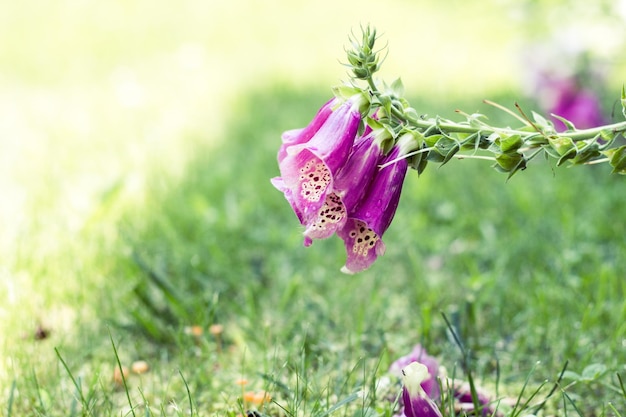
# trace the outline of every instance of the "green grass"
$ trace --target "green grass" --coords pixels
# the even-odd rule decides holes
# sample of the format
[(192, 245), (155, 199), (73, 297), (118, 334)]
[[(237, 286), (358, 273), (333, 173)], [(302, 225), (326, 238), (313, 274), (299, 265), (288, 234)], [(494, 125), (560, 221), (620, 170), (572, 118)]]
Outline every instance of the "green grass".
[[(346, 400), (334, 415), (353, 415), (354, 411), (390, 413), (391, 402), (370, 389), (394, 359), (421, 342), (450, 372), (462, 377), (462, 356), (448, 331), (444, 314), (467, 350), (474, 379), (505, 397), (515, 399), (528, 377), (524, 399), (547, 380), (531, 404), (537, 405), (545, 398), (566, 362), (568, 371), (545, 408), (576, 415), (570, 398), (583, 415), (611, 415), (610, 402), (618, 411), (626, 403), (617, 376), (624, 376), (623, 341), (626, 337), (623, 271), (626, 267), (623, 255), (623, 178), (609, 175), (606, 167), (552, 168), (540, 161), (507, 182), (484, 161), (454, 161), (443, 167), (430, 166), (420, 178), (412, 172), (406, 182), (399, 212), (385, 238), (389, 252), (369, 271), (353, 277), (339, 273), (344, 257), (342, 244), (334, 238), (303, 248), (298, 223), (281, 195), (268, 182), (276, 174), (275, 151), (281, 130), (305, 124), (326, 96), (276, 87), (241, 99), (236, 105), (242, 117), (229, 120), (229, 140), (219, 146), (192, 139), (183, 173), (174, 176), (159, 168), (151, 170), (143, 200), (117, 213), (125, 197), (124, 193), (102, 195), (103, 218), (112, 213), (119, 219), (117, 232), (93, 224), (78, 235), (98, 242), (71, 252), (82, 255), (71, 262), (58, 253), (46, 270), (59, 276), (62, 266), (75, 265), (71, 273), (84, 275), (82, 295), (73, 295), (86, 315), (69, 329), (53, 328), (48, 340), (15, 339), (7, 347), (11, 366), (5, 377), (5, 398), (12, 398), (10, 414), (63, 415), (129, 415), (131, 406), (136, 415), (191, 415), (233, 415), (242, 411), (240, 377), (250, 381), (244, 390), (267, 390), (275, 401), (263, 411), (269, 415), (321, 415)], [(123, 385), (112, 382), (114, 367), (144, 358), (152, 367), (145, 375), (130, 374)], [(200, 337), (190, 336), (184, 329), (197, 324), (205, 330)], [(206, 330), (213, 323), (225, 326), (219, 339)], [(87, 283), (92, 274), (107, 276), (94, 288)]]

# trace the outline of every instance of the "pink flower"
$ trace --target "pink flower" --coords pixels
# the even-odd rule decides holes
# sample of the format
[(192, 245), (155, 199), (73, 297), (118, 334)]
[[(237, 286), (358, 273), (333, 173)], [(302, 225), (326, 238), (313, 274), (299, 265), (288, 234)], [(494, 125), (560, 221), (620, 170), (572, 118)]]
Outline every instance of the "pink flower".
[(439, 384), (437, 380), (439, 369), (438, 361), (433, 357), (427, 354), (426, 350), (422, 348), (422, 346), (417, 344), (410, 353), (399, 358), (391, 364), (389, 371), (396, 375), (401, 376), (403, 368), (414, 362), (420, 363), (426, 366), (429, 377), (424, 379), (421, 383), (421, 387), (430, 398), (435, 399), (439, 398)]
[(336, 98), (332, 98), (322, 106), (311, 122), (304, 128), (290, 130), (283, 133), (281, 137), (282, 143), (278, 152), (278, 163), (282, 162), (287, 155), (287, 148), (291, 146), (307, 142), (312, 138), (326, 121), (333, 111), (333, 107), (339, 105), (340, 101)]
[[(605, 123), (605, 118), (602, 112), (601, 102), (598, 98), (592, 91), (580, 87), (575, 79), (564, 79), (562, 80), (552, 80), (550, 87), (553, 91), (554, 97), (554, 102), (550, 109), (551, 113), (566, 119), (574, 124), (576, 128), (583, 129), (596, 127)], [(566, 129), (565, 125), (561, 121), (555, 120), (557, 130), (562, 131)]]
[(304, 233), (306, 243), (310, 243), (312, 239), (323, 239), (331, 236), (345, 225), (349, 214), (353, 211), (366, 192), (376, 170), (378, 162), (383, 153), (380, 144), (380, 139), (385, 137), (386, 133), (382, 128), (379, 132), (372, 132), (357, 140), (346, 163), (334, 178), (333, 191), (327, 194), (324, 204), (319, 210), (316, 216), (310, 220)]
[(382, 240), (382, 236), (388, 228), (395, 214), (399, 201), (403, 184), (408, 167), (408, 160), (404, 157), (411, 149), (413, 142), (411, 135), (406, 135), (398, 140), (390, 152), (380, 160), (381, 165), (390, 164), (379, 169), (374, 175), (372, 182), (363, 198), (352, 212), (348, 214), (348, 218), (344, 227), (336, 232), (344, 241), (347, 254), (346, 265), (342, 268), (343, 272), (352, 274), (369, 268), (378, 257), (383, 255), (385, 251), (385, 246)]
[(319, 112), (310, 125), (300, 131), (287, 132), (283, 137), (283, 144), (279, 150), (278, 157), (281, 177), (273, 179), (273, 183), (285, 196), (298, 216), (302, 224), (308, 224), (311, 219), (316, 217), (320, 208), (324, 205), (327, 196), (333, 189), (335, 176), (347, 161), (354, 142), (361, 119), (360, 109), (361, 96), (356, 96), (329, 113), (332, 101), (326, 104)]
[(429, 377), (429, 372), (425, 365), (417, 362), (413, 362), (402, 369), (403, 379), (403, 389), (402, 398), (404, 406), (403, 415), (407, 417), (443, 417), (440, 411), (435, 403), (424, 391), (421, 386), (422, 382)]

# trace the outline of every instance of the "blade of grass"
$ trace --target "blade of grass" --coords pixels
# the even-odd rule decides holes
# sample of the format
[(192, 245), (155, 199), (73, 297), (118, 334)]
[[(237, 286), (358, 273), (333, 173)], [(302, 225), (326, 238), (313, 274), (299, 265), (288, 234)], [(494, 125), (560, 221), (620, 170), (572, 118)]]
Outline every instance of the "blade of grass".
[(126, 395), (129, 405), (131, 413), (134, 417), (136, 417), (134, 409), (128, 388), (122, 365), (111, 333), (109, 328), (108, 332), (114, 353), (117, 365), (119, 370)]
[(36, 397), (43, 412), (45, 409), (41, 395), (40, 389), (37, 377), (34, 369), (31, 369), (32, 373), (33, 382), (36, 393)]
[(463, 369), (467, 375), (468, 383), (470, 388), (470, 392), (475, 412), (482, 410), (483, 406), (481, 405), (471, 369), (469, 361), (469, 351), (465, 349), (460, 339), (460, 338), (445, 314), (442, 311), (442, 315), (447, 326), (452, 335), (455, 342), (459, 348), (462, 354), (462, 363)]
[(8, 417), (12, 417), (12, 410), (15, 392), (16, 390), (16, 381), (15, 378), (12, 382), (7, 406), (7, 412), (6, 416)]
[(141, 387), (139, 387), (138, 390), (140, 394), (143, 401), (144, 407), (144, 413), (145, 417), (150, 417), (152, 416), (149, 404)]
[(169, 302), (170, 305), (174, 310), (175, 315), (180, 319), (187, 318), (189, 315), (182, 298), (175, 289), (175, 288), (170, 285), (168, 281), (152, 268), (148, 266), (137, 252), (133, 252), (133, 259), (140, 269), (145, 272), (152, 282), (158, 287)]
[(619, 382), (620, 387), (624, 398), (626, 399), (626, 390), (622, 379), (620, 374), (618, 373), (616, 373), (617, 378)]
[(353, 401), (359, 398), (360, 394), (359, 392), (355, 392), (338, 402), (333, 406), (325, 412), (319, 415), (318, 417), (325, 417), (333, 413), (340, 408)]
[(539, 411), (544, 407), (547, 401), (556, 391), (560, 384), (568, 366), (569, 361), (566, 361), (554, 385), (551, 390), (540, 404), (537, 405), (533, 412), (536, 414)]
[(65, 361), (56, 347), (55, 346), (54, 350), (58, 358), (62, 364), (77, 391), (79, 397), (84, 411), (88, 411), (89, 408), (86, 400), (82, 392), (81, 387), (79, 383), (74, 377), (69, 367)]
[(179, 373), (184, 384), (186, 389), (189, 404), (190, 410), (190, 417), (192, 417), (194, 408), (193, 407), (193, 403), (191, 393), (187, 382), (181, 370), (179, 368)]
[(614, 407), (612, 403), (609, 402), (608, 405), (609, 408), (614, 412), (617, 417), (622, 417), (621, 413), (619, 413), (615, 407)]
[(163, 321), (167, 322), (169, 324), (174, 325), (178, 324), (178, 320), (168, 307), (160, 308), (155, 304), (153, 299), (149, 296), (145, 286), (140, 284), (133, 289), (133, 293), (142, 304), (150, 313), (153, 318), (158, 318)]
[(572, 406), (578, 415), (580, 417), (585, 417), (572, 399), (565, 391), (561, 391), (563, 396), (564, 396), (564, 403), (566, 399)]
[[(531, 370), (527, 376), (513, 408), (511, 413), (511, 417), (515, 417), (519, 415), (523, 411), (523, 407), (519, 408), (525, 391), (530, 381), (530, 378), (534, 371), (538, 363), (538, 362), (533, 365)], [(542, 383), (540, 386), (531, 397), (532, 399), (536, 395), (538, 391), (543, 385)], [(525, 404), (529, 403), (527, 400)]]

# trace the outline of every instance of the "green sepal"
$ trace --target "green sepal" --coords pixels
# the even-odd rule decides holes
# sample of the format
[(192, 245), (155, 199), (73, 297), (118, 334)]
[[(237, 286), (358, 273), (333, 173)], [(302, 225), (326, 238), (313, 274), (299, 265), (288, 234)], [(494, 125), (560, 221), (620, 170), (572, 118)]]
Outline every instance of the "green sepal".
[(576, 145), (572, 139), (568, 137), (549, 137), (548, 141), (550, 145), (557, 153), (561, 157), (569, 154), (572, 152), (576, 153), (577, 151)]
[(609, 157), (609, 163), (613, 168), (612, 173), (618, 173), (616, 174), (626, 175), (626, 145), (623, 145), (622, 147), (610, 149), (604, 152), (605, 155)]
[(407, 119), (411, 120), (411, 119), (415, 120), (419, 119), (419, 115), (417, 111), (413, 108), (409, 106), (404, 109), (404, 114), (406, 115)]
[(371, 117), (367, 117), (364, 119), (368, 126), (373, 130), (381, 129), (385, 126), (383, 124), (379, 122), (380, 121)]
[(357, 87), (349, 85), (345, 85), (336, 86), (332, 88), (333, 93), (336, 97), (341, 99), (345, 101), (357, 94), (363, 94), (363, 90)]
[(428, 156), (430, 152), (426, 153), (419, 153), (409, 158), (409, 166), (417, 171), (419, 176), (425, 169), (428, 163)]
[(495, 142), (500, 148), (501, 152), (506, 153), (517, 151), (524, 143), (520, 135), (515, 134), (510, 136), (500, 136)]
[(487, 124), (480, 119), (488, 119), (486, 115), (479, 113), (474, 113), (472, 114), (467, 116), (467, 122), (468, 120), (470, 126), (478, 128), (484, 127)]
[(392, 114), (392, 97), (389, 95), (384, 93), (377, 96), (377, 100), (381, 108), (383, 108), (385, 112), (388, 116)]
[(424, 141), (427, 147), (434, 147), (437, 142), (444, 136), (440, 134), (434, 134), (427, 136), (423, 136)]
[(558, 159), (556, 165), (558, 166), (562, 165), (565, 161), (576, 157), (578, 153), (578, 149), (576, 144), (571, 138), (567, 137), (549, 137), (548, 140), (551, 147), (556, 151), (558, 155)]
[(453, 157), (460, 149), (460, 143), (456, 140), (450, 137), (446, 136), (442, 136), (437, 142), (434, 146), (434, 152), (430, 153), (438, 153), (442, 158), (440, 162), (443, 165), (450, 161)]
[(390, 87), (390, 89), (395, 96), (398, 97), (403, 97), (404, 95), (404, 86), (400, 77), (399, 77), (393, 81)]
[(567, 128), (568, 131), (576, 131), (576, 129), (573, 123), (570, 121), (562, 117), (557, 115), (553, 115), (553, 117), (564, 123)]
[(600, 146), (596, 140), (598, 138), (593, 138), (595, 139), (590, 140), (575, 142), (578, 149), (577, 154), (574, 158), (570, 159), (570, 163), (573, 165), (579, 165), (584, 164), (588, 162), (601, 156)]
[(500, 172), (506, 172), (509, 174), (506, 179), (509, 179), (517, 172), (526, 168), (526, 160), (522, 154), (516, 153), (509, 153), (505, 154), (500, 154), (495, 157), (496, 163), (494, 166), (495, 169)]
[(551, 121), (550, 121), (541, 115), (533, 111), (533, 113), (532, 111), (534, 121), (536, 126), (540, 127), (543, 132), (547, 132), (549, 133), (554, 132), (554, 127)]
[[(408, 158), (409, 167), (417, 171), (418, 175), (422, 173), (426, 167), (428, 160), (428, 154), (431, 152), (420, 152), (416, 153)], [(401, 131), (400, 135), (408, 133), (412, 135), (416, 143), (414, 151), (422, 150), (426, 148), (426, 142), (424, 137), (422, 133), (418, 131), (412, 130), (406, 130)]]

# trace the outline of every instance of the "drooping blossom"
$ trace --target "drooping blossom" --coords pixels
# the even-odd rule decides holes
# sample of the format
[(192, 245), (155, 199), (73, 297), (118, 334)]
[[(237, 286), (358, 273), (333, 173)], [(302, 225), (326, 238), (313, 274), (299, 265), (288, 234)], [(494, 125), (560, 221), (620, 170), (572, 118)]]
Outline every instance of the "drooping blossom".
[(410, 353), (399, 358), (390, 365), (389, 372), (398, 376), (399, 378), (402, 374), (402, 370), (411, 363), (418, 362), (426, 366), (429, 376), (421, 381), (421, 387), (431, 399), (438, 399), (440, 393), (437, 378), (439, 371), (439, 363), (434, 357), (430, 356), (422, 346), (417, 344)]
[[(309, 126), (300, 132), (294, 132), (283, 135), (283, 145), (279, 151), (278, 157), (281, 176), (272, 181), (277, 188), (282, 191), (303, 224), (307, 224), (309, 219), (315, 216), (326, 200), (326, 195), (332, 191), (335, 176), (346, 163), (355, 140), (361, 119), (360, 107), (363, 100), (362, 96), (357, 95), (344, 102), (326, 117), (327, 110), (323, 107)], [(305, 139), (312, 132), (314, 133), (309, 139)], [(324, 105), (329, 107), (332, 101)]]
[(363, 137), (357, 139), (346, 163), (334, 178), (333, 191), (326, 195), (326, 200), (316, 215), (308, 223), (304, 233), (306, 246), (314, 239), (323, 239), (331, 236), (338, 230), (344, 226), (348, 217), (348, 213), (352, 212), (363, 197), (373, 177), (382, 154), (381, 141), (389, 135), (383, 128), (375, 131), (371, 131)]
[(385, 246), (382, 240), (382, 236), (388, 228), (396, 212), (403, 184), (408, 167), (408, 161), (404, 156), (413, 149), (415, 143), (412, 135), (408, 134), (400, 138), (389, 153), (380, 160), (381, 168), (375, 173), (370, 186), (359, 204), (353, 212), (349, 213), (345, 226), (336, 232), (344, 241), (348, 258), (341, 272), (352, 274), (362, 271), (370, 267), (375, 260), (385, 252)]
[(429, 377), (429, 373), (426, 366), (417, 362), (413, 362), (402, 369), (403, 379), (403, 387), (402, 398), (404, 407), (403, 410), (403, 415), (407, 417), (443, 417), (435, 402), (424, 392), (421, 385), (423, 381)]

